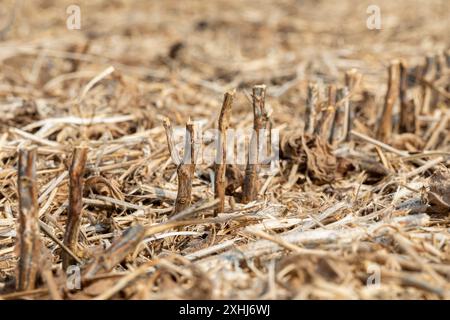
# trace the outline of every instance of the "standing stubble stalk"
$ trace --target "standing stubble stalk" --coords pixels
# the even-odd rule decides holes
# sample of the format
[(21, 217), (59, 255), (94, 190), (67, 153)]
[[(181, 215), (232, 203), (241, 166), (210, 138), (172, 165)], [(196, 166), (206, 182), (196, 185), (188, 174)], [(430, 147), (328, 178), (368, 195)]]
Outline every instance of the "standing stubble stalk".
[(225, 176), (226, 172), (226, 168), (227, 148), (226, 150), (227, 142), (226, 136), (227, 134), (227, 130), (229, 126), (230, 115), (232, 106), (233, 99), (235, 92), (234, 90), (225, 93), (223, 103), (218, 122), (218, 128), (219, 132), (218, 143), (216, 158), (214, 169), (214, 186), (215, 198), (219, 199), (218, 207), (214, 211), (215, 216), (216, 214), (224, 212), (225, 200), (226, 177)]
[(388, 70), (388, 86), (386, 94), (385, 99), (383, 110), (378, 129), (377, 136), (378, 140), (385, 142), (390, 138), (392, 131), (392, 118), (393, 108), (397, 100), (399, 92), (399, 60), (393, 60), (390, 64)]
[(316, 120), (316, 107), (318, 99), (318, 89), (317, 84), (313, 83), (309, 83), (308, 85), (307, 94), (306, 108), (305, 123), (305, 127), (304, 132), (309, 135), (313, 134), (314, 129)]
[[(350, 92), (354, 92), (356, 89), (358, 84), (361, 79), (361, 75), (355, 68), (348, 70), (345, 74), (345, 85), (343, 93), (344, 97), (348, 95)], [(351, 134), (350, 133), (352, 129), (352, 103), (349, 97), (345, 102), (344, 107), (345, 112), (344, 129), (344, 134), (345, 132), (344, 139), (341, 141), (349, 142), (351, 138)]]
[(324, 133), (326, 137), (329, 144), (332, 144), (334, 139), (335, 127), (337, 118), (336, 105), (337, 98), (338, 94), (337, 93), (336, 86), (331, 84), (328, 88), (328, 112), (325, 123), (325, 129), (326, 131)]
[(408, 67), (405, 61), (403, 59), (400, 63), (400, 86), (399, 90), (400, 104), (399, 133), (414, 133), (416, 127), (415, 110), (414, 99), (408, 100), (407, 94), (408, 90)]
[[(87, 157), (88, 148), (81, 146), (74, 149), (72, 162), (69, 171), (69, 200), (68, 219), (63, 243), (74, 253), (76, 254), (77, 250), (77, 245), (79, 237), (79, 232), (82, 216), (82, 210), (83, 204), (82, 200), (83, 194), (83, 185), (84, 183), (83, 178)], [(66, 270), (71, 265), (76, 263), (74, 259), (66, 252), (62, 252), (62, 261), (63, 269)]]
[(253, 106), (254, 122), (253, 131), (250, 143), (248, 158), (248, 162), (246, 167), (243, 188), (243, 202), (247, 203), (256, 199), (259, 191), (259, 181), (258, 176), (260, 168), (259, 159), (260, 151), (265, 141), (265, 133), (267, 127), (268, 117), (265, 107), (265, 101), (266, 85), (258, 85), (253, 87)]
[[(425, 61), (425, 66), (421, 76), (422, 80), (433, 81), (435, 74), (435, 55), (427, 54)], [(432, 92), (430, 87), (426, 83), (422, 83), (422, 97), (420, 113), (423, 114), (428, 114), (430, 111), (430, 105), (432, 98)]]
[(178, 188), (173, 214), (179, 213), (191, 205), (192, 186), (192, 182), (195, 171), (195, 127), (190, 118), (186, 126), (186, 135), (184, 155), (183, 159), (180, 159), (174, 147), (174, 142), (173, 131), (169, 119), (165, 119), (163, 123), (166, 132), (166, 136), (170, 154), (177, 166)]
[(38, 195), (36, 183), (36, 170), (35, 166), (36, 156), (36, 149), (23, 149), (19, 150), (18, 179), (19, 216), (19, 238), (18, 245), (19, 256), (16, 286), (19, 291), (26, 291), (35, 289), (36, 281), (38, 275), (41, 249), (41, 243), (38, 224), (39, 218)]

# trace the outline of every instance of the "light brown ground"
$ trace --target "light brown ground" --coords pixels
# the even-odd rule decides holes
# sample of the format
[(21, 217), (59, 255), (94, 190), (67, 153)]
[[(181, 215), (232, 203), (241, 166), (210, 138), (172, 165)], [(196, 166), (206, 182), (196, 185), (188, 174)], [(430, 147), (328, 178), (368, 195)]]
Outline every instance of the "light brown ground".
[[(274, 125), (284, 136), (294, 135), (303, 127), (307, 82), (318, 81), (323, 91), (329, 82), (342, 87), (346, 70), (356, 68), (364, 77), (352, 99), (353, 106), (361, 108), (364, 90), (374, 94), (376, 105), (355, 125), (354, 130), (373, 136), (377, 116), (382, 108), (387, 82), (387, 67), (391, 59), (404, 58), (411, 66), (422, 64), (427, 53), (435, 54), (449, 48), (450, 4), (447, 0), (421, 1), (236, 1), (81, 1), (82, 30), (66, 30), (66, 9), (70, 1), (39, 0), (19, 4), (11, 28), (3, 33), (0, 48), (0, 291), (12, 295), (7, 283), (13, 279), (17, 261), (14, 250), (17, 215), (17, 149), (30, 143), (39, 147), (37, 168), (42, 221), (50, 226), (54, 235), (62, 240), (67, 214), (64, 204), (68, 197), (67, 171), (73, 147), (83, 142), (90, 147), (86, 177), (103, 176), (108, 183), (93, 183), (85, 189), (85, 209), (78, 255), (84, 260), (97, 255), (123, 230), (132, 224), (156, 225), (166, 221), (171, 212), (177, 184), (175, 166), (170, 160), (161, 120), (169, 116), (174, 126), (184, 126), (189, 117), (215, 127), (225, 90), (237, 88), (230, 127), (244, 128), (252, 125), (251, 105), (246, 95), (255, 84), (267, 84), (267, 103)], [(445, 208), (432, 213), (426, 203), (437, 189), (443, 199), (448, 199), (449, 188), (437, 188), (431, 175), (438, 169), (448, 175), (450, 149), (448, 127), (444, 122), (439, 144), (432, 150), (440, 154), (423, 157), (423, 143), (405, 143), (398, 136), (391, 141), (397, 148), (418, 154), (422, 163), (443, 157), (427, 170), (413, 171), (422, 166), (384, 149), (377, 154), (374, 145), (357, 138), (334, 147), (334, 154), (348, 159), (357, 169), (340, 171), (331, 184), (317, 185), (301, 170), (291, 170), (296, 161), (287, 159), (280, 163), (279, 172), (267, 182), (265, 195), (255, 203), (227, 205), (220, 223), (195, 224), (164, 231), (148, 238), (127, 260), (113, 270), (113, 281), (104, 280), (82, 290), (65, 294), (65, 298), (88, 298), (107, 293), (104, 297), (146, 299), (154, 298), (345, 299), (449, 298), (450, 262), (449, 215)], [(449, 100), (439, 96), (432, 114), (421, 115), (422, 126), (413, 139), (429, 140), (434, 126), (448, 110)], [(208, 167), (199, 164), (194, 182), (193, 203), (213, 199)], [(361, 157), (347, 158), (349, 149), (366, 155), (391, 173), (381, 178), (359, 165)], [(46, 247), (50, 250), (55, 279), (64, 287), (59, 246), (42, 233)], [(366, 7), (373, 3), (381, 8), (382, 30), (368, 30)], [(8, 23), (15, 1), (3, 0), (0, 6), (0, 30)], [(79, 102), (88, 82), (111, 65), (116, 69), (87, 92)], [(49, 298), (47, 286), (41, 283), (42, 291), (9, 297)], [(122, 288), (114, 289), (117, 280), (141, 271), (141, 275)], [(367, 286), (367, 280), (379, 276), (380, 286)], [(211, 209), (202, 212), (197, 218), (213, 216)], [(449, 82), (448, 76), (438, 85), (445, 89)], [(87, 119), (87, 124), (76, 123), (80, 118)], [(61, 117), (73, 116), (63, 123)], [(412, 93), (420, 96), (420, 87)]]

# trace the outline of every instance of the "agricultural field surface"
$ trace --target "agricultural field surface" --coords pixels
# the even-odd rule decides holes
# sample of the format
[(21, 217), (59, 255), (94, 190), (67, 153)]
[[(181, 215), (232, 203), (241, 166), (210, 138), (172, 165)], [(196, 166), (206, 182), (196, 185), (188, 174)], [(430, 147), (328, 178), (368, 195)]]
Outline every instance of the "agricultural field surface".
[(114, 300), (193, 299), (197, 300), (386, 299), (450, 300), (450, 0), (346, 0), (342, 1), (310, 0), (166, 0), (79, 0), (0, 0), (0, 300)]

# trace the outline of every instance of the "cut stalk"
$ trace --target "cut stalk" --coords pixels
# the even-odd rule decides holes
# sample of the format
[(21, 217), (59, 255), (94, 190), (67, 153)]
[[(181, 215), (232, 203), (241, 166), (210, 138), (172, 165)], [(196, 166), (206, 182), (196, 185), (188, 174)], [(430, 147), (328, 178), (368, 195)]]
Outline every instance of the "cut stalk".
[(194, 124), (189, 120), (186, 126), (186, 134), (184, 156), (181, 161), (177, 153), (174, 149), (173, 132), (169, 119), (165, 119), (164, 124), (169, 150), (177, 166), (178, 186), (178, 190), (174, 208), (174, 214), (178, 213), (190, 206), (191, 202), (192, 186), (192, 182), (195, 170), (195, 133)]
[(40, 233), (39, 235), (38, 196), (36, 182), (36, 170), (35, 166), (36, 156), (36, 149), (23, 149), (19, 151), (18, 179), (19, 215), (19, 239), (18, 243), (19, 249), (18, 274), (16, 284), (17, 289), (21, 291), (26, 291), (35, 289), (39, 268), (41, 248)]
[(385, 142), (390, 138), (392, 130), (392, 118), (393, 108), (396, 102), (398, 97), (399, 85), (399, 60), (395, 60), (390, 63), (388, 71), (388, 86), (385, 98), (385, 101), (382, 114), (379, 125), (377, 134), (377, 138), (382, 141)]
[[(430, 111), (430, 107), (432, 96), (431, 88), (425, 83), (423, 83), (422, 86), (422, 93), (423, 91), (421, 110), (420, 109), (421, 114), (428, 114)], [(425, 68), (424, 68), (422, 76), (422, 79), (428, 81), (432, 81), (434, 77), (435, 70), (435, 57), (431, 55), (427, 55), (426, 60)]]
[[(343, 122), (342, 126), (341, 137), (338, 141), (338, 145), (340, 143), (349, 141), (350, 137), (351, 123), (351, 116), (350, 103), (349, 99), (346, 99), (344, 103), (344, 107)], [(339, 101), (341, 100), (348, 95), (349, 92), (347, 87), (346, 86), (344, 87), (339, 89), (337, 95), (337, 100)]]
[(328, 88), (328, 104), (329, 108), (326, 119), (325, 118), (324, 128), (325, 132), (323, 133), (326, 135), (327, 141), (331, 144), (332, 144), (334, 137), (335, 129), (335, 125), (337, 118), (336, 106), (337, 96), (336, 86), (331, 84)]
[(214, 186), (215, 198), (219, 199), (218, 207), (214, 211), (215, 215), (224, 211), (225, 200), (226, 178), (225, 176), (226, 172), (227, 143), (226, 136), (229, 125), (230, 114), (233, 100), (234, 91), (225, 93), (223, 103), (218, 122), (218, 128), (219, 132), (217, 153), (215, 167), (214, 169), (215, 173)]
[(248, 162), (246, 168), (243, 189), (243, 202), (247, 203), (256, 199), (259, 191), (259, 181), (258, 177), (260, 168), (259, 159), (260, 151), (264, 144), (267, 125), (268, 117), (265, 107), (265, 95), (266, 89), (265, 85), (258, 85), (253, 87), (253, 106), (254, 122), (253, 131), (250, 143), (248, 158)]
[(317, 84), (311, 83), (309, 83), (308, 86), (307, 99), (306, 104), (305, 127), (304, 132), (307, 134), (311, 135), (313, 132), (315, 126), (316, 116), (316, 108), (318, 100), (318, 91)]
[[(88, 148), (84, 147), (76, 147), (74, 150), (72, 162), (69, 171), (69, 200), (68, 219), (63, 243), (75, 254), (77, 254), (77, 245), (79, 236), (79, 232), (82, 216), (82, 209), (83, 205), (82, 201), (83, 191), (83, 176), (84, 174)], [(62, 261), (63, 269), (66, 270), (71, 265), (75, 264), (77, 262), (66, 252), (62, 252)]]
[[(361, 79), (361, 74), (355, 69), (351, 69), (345, 73), (345, 80), (344, 97), (351, 93), (354, 94)], [(347, 142), (350, 141), (351, 136), (350, 132), (352, 129), (352, 119), (353, 115), (352, 104), (350, 97), (344, 102), (344, 133), (345, 133), (343, 141)]]
[(126, 229), (121, 236), (114, 240), (111, 246), (106, 249), (103, 254), (98, 256), (91, 262), (87, 265), (83, 273), (83, 278), (87, 280), (102, 272), (109, 272), (118, 264), (126, 258), (130, 254), (133, 252), (143, 239), (145, 234), (145, 228), (139, 224)]
[(408, 69), (407, 65), (405, 61), (400, 61), (400, 89), (399, 93), (400, 99), (400, 109), (399, 132), (402, 133), (411, 133), (415, 132), (416, 123), (415, 114), (415, 106), (413, 100), (407, 100), (408, 82)]

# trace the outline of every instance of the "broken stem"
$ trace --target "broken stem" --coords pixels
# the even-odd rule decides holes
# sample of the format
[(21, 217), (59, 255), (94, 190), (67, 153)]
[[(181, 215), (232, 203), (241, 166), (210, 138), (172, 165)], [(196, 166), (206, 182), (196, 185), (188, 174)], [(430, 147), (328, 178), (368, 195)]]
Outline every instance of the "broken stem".
[[(344, 103), (344, 115), (342, 133), (342, 137), (339, 139), (338, 144), (342, 143), (343, 142), (347, 142), (350, 140), (351, 120), (350, 100), (348, 98)], [(343, 97), (347, 96), (349, 92), (348, 87), (344, 86), (338, 93), (338, 97)]]
[(178, 187), (177, 197), (176, 197), (174, 209), (175, 214), (189, 207), (191, 203), (192, 185), (193, 176), (195, 171), (195, 132), (194, 125), (190, 119), (186, 125), (186, 134), (184, 156), (181, 161), (174, 147), (173, 131), (169, 119), (164, 119), (164, 125), (166, 132), (167, 141), (172, 158), (177, 165)]
[(18, 178), (19, 214), (19, 241), (18, 243), (20, 255), (18, 265), (17, 289), (21, 291), (35, 290), (35, 286), (39, 268), (41, 244), (39, 231), (38, 216), (38, 195), (36, 183), (36, 170), (35, 166), (36, 156), (36, 149), (23, 149), (19, 151)]
[(435, 69), (434, 71), (435, 63), (435, 58), (434, 56), (429, 54), (426, 58), (426, 62), (425, 67), (423, 71), (421, 79), (423, 80), (422, 82), (422, 93), (423, 91), (421, 110), (420, 109), (421, 114), (427, 114), (430, 112), (431, 96), (431, 90), (423, 81), (432, 81), (434, 77)]
[(218, 207), (214, 210), (215, 216), (219, 213), (224, 212), (226, 180), (225, 175), (226, 171), (227, 143), (226, 136), (229, 125), (230, 114), (233, 100), (234, 91), (225, 93), (223, 103), (218, 122), (219, 135), (218, 140), (218, 144), (215, 167), (214, 168), (215, 173), (214, 186), (215, 198), (219, 198), (219, 203)]
[(316, 118), (316, 107), (318, 99), (318, 91), (317, 84), (313, 83), (309, 83), (308, 86), (306, 106), (305, 123), (305, 128), (304, 130), (305, 134), (312, 134), (314, 129)]
[(392, 131), (392, 118), (393, 108), (398, 96), (399, 86), (399, 60), (392, 60), (389, 66), (388, 73), (388, 86), (385, 98), (384, 106), (377, 133), (377, 138), (385, 143), (389, 139)]
[[(72, 162), (69, 172), (69, 200), (68, 219), (63, 243), (76, 255), (77, 244), (79, 236), (79, 231), (82, 215), (82, 210), (83, 202), (82, 204), (83, 188), (83, 177), (87, 156), (88, 147), (76, 147), (74, 150)], [(62, 252), (62, 260), (63, 268), (65, 271), (68, 267), (77, 262), (66, 252)]]
[(399, 92), (400, 102), (400, 109), (399, 132), (402, 133), (411, 133), (415, 132), (416, 123), (415, 114), (415, 106), (413, 100), (407, 100), (408, 80), (408, 69), (407, 65), (405, 61), (400, 61), (400, 88)]
[(259, 171), (259, 156), (261, 148), (264, 144), (268, 117), (265, 107), (265, 95), (266, 89), (265, 85), (258, 85), (253, 87), (253, 104), (254, 122), (253, 131), (250, 143), (249, 150), (247, 168), (246, 166), (243, 188), (243, 202), (247, 203), (256, 199), (259, 189), (259, 181), (258, 177)]
[(90, 263), (86, 267), (83, 274), (83, 280), (88, 280), (102, 272), (109, 272), (118, 264), (126, 258), (129, 254), (133, 252), (143, 239), (145, 234), (145, 228), (138, 224), (125, 229), (121, 236), (114, 240), (111, 246), (106, 249), (103, 253), (97, 257)]

